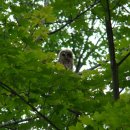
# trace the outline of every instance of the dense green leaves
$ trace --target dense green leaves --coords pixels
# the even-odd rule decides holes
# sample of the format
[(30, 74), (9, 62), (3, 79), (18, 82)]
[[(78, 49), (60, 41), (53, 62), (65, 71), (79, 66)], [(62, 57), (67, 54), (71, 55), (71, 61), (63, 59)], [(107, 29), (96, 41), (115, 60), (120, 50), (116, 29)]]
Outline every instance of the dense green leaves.
[[(120, 91), (120, 99), (116, 103), (113, 99), (113, 89), (108, 47), (106, 35), (105, 18), (105, 1), (95, 1), (91, 0), (86, 2), (86, 0), (79, 1), (75, 0), (49, 0), (45, 1), (37, 0), (38, 1), (30, 0), (1, 0), (0, 3), (0, 129), (5, 130), (16, 129), (20, 130), (37, 129), (56, 129), (62, 130), (66, 129), (73, 130), (106, 130), (108, 129), (113, 130), (117, 129), (128, 130), (130, 129), (129, 121), (130, 97), (129, 91), (130, 85), (130, 54), (129, 21), (128, 15), (129, 15), (128, 1), (110, 1), (110, 8), (112, 23), (115, 48), (116, 60), (119, 70), (118, 74)], [(74, 72), (65, 69), (63, 65), (57, 63), (57, 54), (62, 47), (71, 48), (74, 54)]]
[[(101, 113), (97, 112), (93, 113), (90, 117), (90, 115), (81, 116), (80, 118), (80, 122), (81, 120), (82, 124), (86, 125), (86, 128), (90, 128), (88, 127), (91, 126), (91, 128), (96, 129), (101, 129), (101, 130), (105, 129), (109, 128), (107, 129), (113, 129), (111, 130), (118, 129), (129, 129), (130, 127), (129, 123), (129, 119), (128, 117), (130, 113), (129, 114), (129, 109), (130, 107), (128, 101), (129, 103), (129, 95), (127, 95), (127, 94), (123, 94), (120, 100), (120, 101), (117, 102), (113, 104), (114, 105), (108, 103), (103, 109), (103, 111)], [(124, 96), (124, 95), (125, 95), (125, 99)]]

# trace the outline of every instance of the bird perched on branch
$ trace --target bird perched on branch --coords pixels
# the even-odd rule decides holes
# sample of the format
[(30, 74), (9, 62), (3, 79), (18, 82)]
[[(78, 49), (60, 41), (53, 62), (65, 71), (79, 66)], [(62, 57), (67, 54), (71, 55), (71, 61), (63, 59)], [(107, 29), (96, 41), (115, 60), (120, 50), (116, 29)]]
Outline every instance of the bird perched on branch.
[(73, 70), (73, 54), (71, 50), (67, 49), (64, 49), (60, 51), (58, 57), (58, 62), (62, 64), (63, 64), (66, 69)]

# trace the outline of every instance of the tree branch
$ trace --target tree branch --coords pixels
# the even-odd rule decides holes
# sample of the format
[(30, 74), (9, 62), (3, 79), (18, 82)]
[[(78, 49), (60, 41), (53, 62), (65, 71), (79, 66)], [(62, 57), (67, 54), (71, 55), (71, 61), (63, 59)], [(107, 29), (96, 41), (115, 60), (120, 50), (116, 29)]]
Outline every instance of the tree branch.
[(129, 15), (130, 13), (130, 11), (128, 10), (123, 6), (122, 7)]
[(98, 64), (88, 69), (89, 70), (93, 70), (99, 67), (100, 66), (102, 65), (100, 64)]
[[(98, 64), (88, 69), (89, 70), (93, 70), (101, 66), (101, 64)], [(105, 61), (103, 62), (105, 63), (109, 62), (107, 61), (109, 60)]]
[[(84, 49), (83, 47), (83, 43), (82, 46), (83, 50), (78, 59), (78, 62), (77, 63), (75, 72), (78, 73), (82, 66), (81, 61), (82, 58), (85, 51), (86, 51), (84, 46)], [(88, 41), (89, 37), (87, 37), (86, 41)]]
[(80, 115), (82, 115), (82, 113), (78, 111), (71, 109), (68, 108), (67, 110), (72, 113), (76, 115), (78, 117)]
[(130, 52), (118, 63), (116, 64), (119, 66), (130, 56)]
[[(88, 52), (85, 58), (82, 59), (84, 60), (85, 62), (88, 58), (94, 51), (97, 47), (98, 44), (101, 39), (101, 37), (102, 39), (105, 34), (104, 32), (102, 35), (97, 41), (95, 45), (90, 52)], [(93, 67), (89, 69), (86, 70), (91, 70), (95, 69), (100, 66), (102, 65), (100, 64), (98, 64)], [(106, 60), (106, 62), (107, 62), (107, 61)]]
[(86, 10), (78, 14), (77, 13), (77, 17), (76, 15), (73, 19), (68, 20), (68, 22), (66, 22), (66, 24), (62, 26), (58, 29), (54, 31), (48, 33), (48, 35), (54, 34), (55, 33), (61, 30), (65, 27), (70, 24), (76, 20), (88, 11), (93, 7), (101, 1), (99, 0), (95, 0), (95, 2), (89, 6)]
[(2, 124), (0, 124), (0, 128), (1, 128), (13, 125), (17, 124), (28, 121), (31, 121), (39, 117), (28, 117), (24, 119), (20, 119), (15, 121), (11, 121), (5, 122)]
[(119, 92), (120, 93), (126, 88), (122, 88)]
[(23, 97), (20, 95), (13, 89), (7, 85), (1, 82), (0, 81), (0, 86), (4, 89), (10, 92), (20, 98), (21, 100), (22, 101), (29, 106), (30, 106), (30, 108), (34, 111), (42, 118), (47, 122), (54, 128), (57, 130), (60, 130), (55, 124), (44, 115), (37, 110), (34, 106)]

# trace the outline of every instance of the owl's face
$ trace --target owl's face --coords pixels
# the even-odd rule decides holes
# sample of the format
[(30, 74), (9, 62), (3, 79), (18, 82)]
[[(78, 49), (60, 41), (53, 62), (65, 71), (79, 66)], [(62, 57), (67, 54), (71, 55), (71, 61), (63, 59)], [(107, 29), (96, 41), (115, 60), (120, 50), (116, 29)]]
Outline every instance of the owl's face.
[(62, 60), (67, 62), (71, 62), (73, 58), (72, 53), (71, 51), (67, 50), (63, 51), (60, 53), (60, 58), (62, 58)]
[(65, 49), (67, 50), (64, 50), (60, 51), (59, 56), (59, 62), (63, 64), (65, 67), (66, 68), (71, 69), (72, 71), (73, 65), (73, 55), (71, 50)]

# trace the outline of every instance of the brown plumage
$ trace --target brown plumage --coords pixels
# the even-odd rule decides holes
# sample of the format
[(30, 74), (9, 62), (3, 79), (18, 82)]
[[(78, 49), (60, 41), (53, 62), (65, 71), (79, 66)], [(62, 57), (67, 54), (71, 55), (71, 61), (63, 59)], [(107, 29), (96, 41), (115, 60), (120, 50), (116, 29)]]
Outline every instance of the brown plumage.
[(68, 49), (63, 49), (65, 50), (62, 50), (59, 52), (58, 59), (59, 57), (58, 62), (59, 62), (64, 65), (65, 68), (71, 70), (73, 70), (73, 55), (72, 51)]

